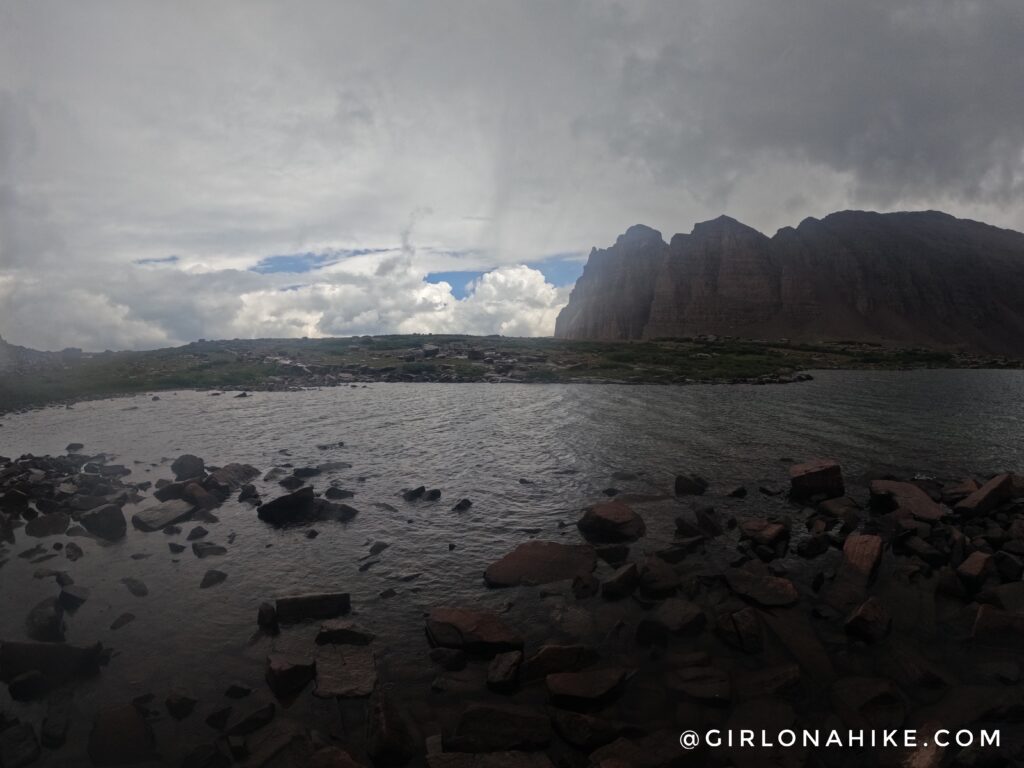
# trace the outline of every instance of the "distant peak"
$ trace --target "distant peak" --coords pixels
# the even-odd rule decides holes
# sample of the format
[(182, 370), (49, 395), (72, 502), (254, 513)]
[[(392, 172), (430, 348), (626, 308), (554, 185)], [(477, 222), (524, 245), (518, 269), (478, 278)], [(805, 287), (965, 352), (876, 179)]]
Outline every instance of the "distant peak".
[(723, 214), (714, 219), (698, 223), (694, 227), (691, 234), (696, 235), (714, 236), (729, 233), (752, 233), (763, 236), (759, 231), (729, 216)]
[(659, 231), (642, 224), (637, 224), (628, 228), (624, 234), (618, 237), (616, 243), (626, 243), (641, 244), (650, 241), (662, 242), (662, 236)]

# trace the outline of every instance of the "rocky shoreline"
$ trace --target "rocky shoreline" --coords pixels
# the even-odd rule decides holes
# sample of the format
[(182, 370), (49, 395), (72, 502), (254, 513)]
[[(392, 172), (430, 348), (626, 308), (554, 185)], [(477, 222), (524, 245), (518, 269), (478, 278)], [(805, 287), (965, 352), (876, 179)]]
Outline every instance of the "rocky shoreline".
[[(823, 459), (790, 464), (786, 486), (725, 487), (683, 471), (664, 495), (630, 495), (609, 487), (604, 500), (584, 507), (563, 542), (528, 538), (495, 562), (481, 564), (480, 595), (509, 594), (508, 610), (438, 603), (404, 633), (424, 635), (411, 676), (387, 659), (384, 625), (364, 625), (350, 592), (311, 588), (308, 593), (252, 596), (252, 631), (276, 640), (250, 684), (224, 679), (221, 700), (202, 700), (186, 688), (139, 692), (131, 700), (75, 704), (78, 687), (107, 673), (119, 660), (104, 645), (66, 643), (66, 628), (92, 595), (74, 575), (86, 542), (117, 542), (133, 531), (167, 538), (168, 557), (218, 558), (233, 545), (233, 534), (220, 535), (218, 509), (230, 498), (291, 537), (309, 536), (362, 514), (340, 486), (315, 487), (328, 466), (279, 466), (265, 473), (244, 463), (213, 467), (187, 453), (169, 464), (170, 475), (153, 483), (128, 481), (131, 469), (71, 444), (66, 455), (0, 458), (0, 582), (9, 557), (23, 558), (54, 586), (51, 598), (23, 607), (25, 623), (0, 634), (0, 765), (91, 764), (386, 766), (427, 764), (433, 768), (517, 768), (718, 765), (995, 765), (1023, 758), (1021, 666), (1024, 643), (1024, 477), (1015, 474), (941, 480), (882, 477), (851, 487), (837, 462)], [(918, 729), (922, 732), (986, 726), (1003, 728), (1000, 748), (888, 750), (680, 748), (680, 732), (716, 728)], [(536, 640), (537, 628), (517, 622), (518, 609), (556, 599), (565, 619), (558, 634)], [(205, 737), (183, 743), (168, 742), (161, 723), (195, 724)], [(196, 586), (214, 599), (230, 573), (211, 566)], [(442, 491), (421, 486), (399, 492), (409, 506), (439, 499)], [(651, 529), (667, 517), (676, 535), (649, 549)], [(144, 580), (125, 576), (123, 590), (139, 599), (149, 594)], [(68, 739), (74, 718), (88, 719), (87, 739)], [(252, 484), (259, 477), (282, 487), (272, 498)], [(312, 722), (293, 715), (305, 703), (320, 707)], [(470, 498), (447, 501), (455, 515), (473, 507)], [(376, 541), (365, 555), (371, 565), (389, 545)], [(112, 632), (136, 620), (126, 611), (111, 624)], [(764, 510), (786, 496), (785, 513)]]

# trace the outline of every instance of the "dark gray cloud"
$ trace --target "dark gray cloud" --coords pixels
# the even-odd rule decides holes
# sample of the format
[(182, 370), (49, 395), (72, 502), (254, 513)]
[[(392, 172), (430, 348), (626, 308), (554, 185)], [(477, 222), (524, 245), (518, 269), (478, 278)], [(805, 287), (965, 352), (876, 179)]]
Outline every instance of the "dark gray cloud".
[[(639, 220), (670, 234), (723, 211), (767, 231), (840, 208), (935, 208), (1024, 229), (1024, 101), (1017, 97), (1024, 64), (1024, 6), (1017, 0), (628, 0), (524, 0), (485, 4), (475, 0), (260, 3), (65, 2), (0, 0), (0, 333), (17, 342), (44, 347), (154, 346), (198, 337), (429, 330), (547, 333), (566, 294), (524, 264), (606, 243)], [(429, 273), (494, 270), (465, 300), (424, 279)], [(292, 261), (317, 267), (288, 273)]]

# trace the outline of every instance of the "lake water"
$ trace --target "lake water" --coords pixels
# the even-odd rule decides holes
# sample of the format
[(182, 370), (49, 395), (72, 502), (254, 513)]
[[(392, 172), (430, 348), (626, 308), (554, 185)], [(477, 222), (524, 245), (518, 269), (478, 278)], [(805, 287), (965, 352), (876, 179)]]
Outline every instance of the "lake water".
[[(74, 564), (61, 557), (36, 566), (14, 555), (38, 543), (19, 532), (16, 544), (0, 551), (0, 639), (23, 639), (27, 609), (56, 592), (53, 580), (32, 578), (40, 566), (66, 570), (92, 594), (84, 606), (68, 620), (68, 643), (102, 642), (117, 653), (107, 668), (77, 694), (76, 712), (85, 713), (99, 700), (125, 700), (151, 691), (159, 704), (173, 685), (184, 685), (203, 702), (198, 715), (179, 725), (166, 719), (157, 729), (163, 744), (211, 734), (201, 719), (219, 704), (226, 683), (237, 679), (259, 688), (268, 649), (308, 645), (313, 628), (287, 631), (277, 639), (253, 638), (259, 602), (294, 591), (349, 591), (357, 620), (377, 632), (382, 679), (427, 680), (432, 676), (422, 631), (424, 610), (439, 604), (483, 605), (507, 612), (533, 643), (584, 627), (593, 619), (570, 601), (553, 601), (540, 613), (520, 599), (520, 589), (488, 591), (480, 576), (487, 565), (529, 537), (575, 542), (578, 512), (611, 485), (631, 494), (668, 492), (676, 472), (696, 472), (712, 482), (707, 500), (732, 513), (759, 514), (787, 509), (787, 501), (757, 494), (757, 485), (786, 487), (786, 458), (832, 457), (840, 460), (850, 486), (885, 472), (953, 477), (1024, 468), (1024, 371), (920, 371), (916, 372), (817, 372), (813, 382), (780, 386), (658, 386), (377, 384), (294, 393), (256, 393), (248, 399), (184, 392), (87, 402), (0, 418), (0, 455), (59, 454), (69, 442), (83, 442), (85, 453), (106, 452), (134, 470), (128, 481), (171, 477), (169, 460), (188, 451), (212, 464), (251, 463), (264, 472), (285, 462), (297, 467), (339, 460), (352, 465), (311, 479), (317, 491), (333, 482), (356, 493), (347, 502), (361, 511), (352, 523), (318, 523), (319, 537), (308, 540), (301, 530), (274, 530), (258, 520), (254, 509), (231, 500), (220, 508), (206, 540), (229, 545), (227, 555), (199, 560), (189, 550), (172, 557), (166, 544), (184, 540), (191, 523), (178, 536), (130, 531), (125, 539), (110, 546), (79, 538), (86, 556)], [(673, 533), (672, 517), (685, 505), (671, 500), (651, 506), (648, 537), (634, 547), (639, 552), (662, 547)], [(294, 715), (336, 719), (333, 705), (306, 698), (294, 705)], [(443, 490), (439, 502), (404, 502), (401, 490), (420, 485)], [(197, 587), (209, 567), (227, 572), (228, 581), (208, 591)], [(149, 597), (133, 598), (119, 581), (129, 575), (148, 584)], [(721, 499), (718, 495), (740, 483), (752, 490), (747, 500)], [(379, 540), (391, 545), (364, 571), (369, 544)], [(115, 633), (108, 625), (126, 610), (138, 618)], [(74, 720), (73, 731), (83, 741), (90, 722), (87, 713)], [(284, 492), (274, 483), (256, 482), (265, 500)], [(474, 501), (468, 513), (450, 511), (462, 496)], [(636, 473), (636, 480), (615, 479), (615, 472)], [(316, 445), (340, 442), (345, 446), (321, 451)], [(389, 587), (398, 593), (388, 600), (378, 596)]]

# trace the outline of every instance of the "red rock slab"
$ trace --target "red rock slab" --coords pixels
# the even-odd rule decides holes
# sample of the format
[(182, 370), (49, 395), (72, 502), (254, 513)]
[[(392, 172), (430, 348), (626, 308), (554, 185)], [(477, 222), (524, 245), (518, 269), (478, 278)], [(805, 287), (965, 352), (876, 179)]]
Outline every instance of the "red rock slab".
[(1013, 476), (1009, 474), (1002, 474), (994, 477), (969, 496), (956, 504), (954, 508), (957, 513), (969, 517), (983, 515), (1011, 497), (1013, 485)]
[(485, 583), (491, 587), (506, 587), (520, 585), (536, 585), (571, 579), (578, 575), (592, 573), (596, 564), (596, 555), (592, 547), (585, 545), (570, 545), (546, 541), (530, 541), (519, 545), (511, 552), (489, 566), (484, 573)]
[(929, 495), (919, 487), (911, 483), (883, 480), (873, 480), (870, 485), (870, 490), (873, 507), (887, 511), (898, 510), (909, 513), (916, 519), (928, 522), (936, 522), (949, 513), (947, 509), (933, 501)]
[(845, 491), (841, 468), (837, 461), (826, 459), (816, 459), (811, 461), (791, 466), (789, 470), (791, 495), (796, 498), (805, 498), (820, 495), (830, 498), (843, 496)]
[(493, 613), (462, 608), (440, 607), (431, 610), (428, 616), (426, 629), (429, 638), (436, 646), (461, 649), (471, 653), (490, 655), (511, 650), (522, 650), (524, 643), (523, 638)]
[(873, 534), (851, 534), (845, 541), (843, 549), (843, 568), (864, 578), (866, 584), (871, 578), (875, 572), (881, 559), (883, 543), (881, 537)]

